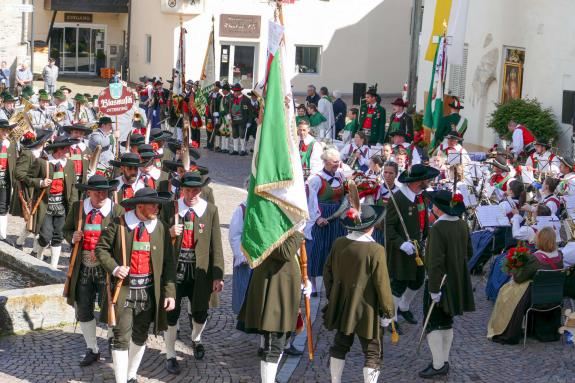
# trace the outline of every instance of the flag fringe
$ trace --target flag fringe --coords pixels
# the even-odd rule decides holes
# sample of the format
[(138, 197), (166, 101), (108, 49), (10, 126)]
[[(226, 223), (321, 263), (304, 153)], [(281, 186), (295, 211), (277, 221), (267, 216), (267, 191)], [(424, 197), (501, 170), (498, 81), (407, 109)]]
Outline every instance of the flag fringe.
[[(278, 198), (274, 195), (265, 191), (260, 192), (256, 191), (257, 195), (277, 205), (281, 208), (291, 213), (299, 215), (303, 218), (308, 219), (310, 214), (306, 211), (298, 208), (293, 205), (289, 204), (282, 200)], [(282, 182), (291, 182), (289, 181), (279, 181)]]
[(299, 231), (299, 228), (305, 220), (303, 220), (293, 225), (288, 231), (283, 234), (265, 251), (260, 255), (260, 257), (255, 260), (253, 260), (244, 248), (242, 244), (241, 247), (240, 245), (242, 253), (246, 259), (251, 269), (258, 267), (273, 251), (283, 244), (286, 239), (297, 231)]

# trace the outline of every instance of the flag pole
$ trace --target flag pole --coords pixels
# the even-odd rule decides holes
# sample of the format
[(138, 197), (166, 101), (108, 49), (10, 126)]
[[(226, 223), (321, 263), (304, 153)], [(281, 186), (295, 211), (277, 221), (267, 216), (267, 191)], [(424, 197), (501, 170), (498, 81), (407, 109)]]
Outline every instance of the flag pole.
[[(309, 359), (311, 362), (314, 358), (314, 350), (313, 343), (312, 326), (310, 312), (311, 312), (310, 303), (310, 298), (307, 296), (305, 296), (305, 300), (306, 320), (308, 352)], [(303, 240), (300, 247), (300, 263), (302, 279), (305, 287), (308, 281), (307, 268), (307, 259), (306, 244), (305, 240)]]

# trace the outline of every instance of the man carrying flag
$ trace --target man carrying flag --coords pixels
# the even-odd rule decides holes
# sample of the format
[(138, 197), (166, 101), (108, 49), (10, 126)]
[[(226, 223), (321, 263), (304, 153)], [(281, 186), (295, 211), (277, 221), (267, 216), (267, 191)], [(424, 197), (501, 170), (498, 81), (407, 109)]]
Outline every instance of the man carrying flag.
[[(255, 268), (250, 287), (240, 314), (240, 320), (244, 319), (245, 328), (262, 333), (266, 340), (261, 362), (261, 376), (264, 383), (274, 383), (280, 355), (288, 333), (295, 330), (299, 297), (299, 272), (295, 255), (302, 238), (300, 233), (308, 216), (304, 182), (296, 141), (295, 123), (291, 89), (287, 73), (292, 73), (285, 66), (283, 45), (279, 50), (283, 35), (283, 25), (270, 21), (270, 40), (268, 44), (268, 60), (267, 95), (263, 123), (257, 134), (256, 143), (244, 222), (241, 247), (251, 267)], [(306, 295), (312, 292), (308, 282), (306, 286)], [(263, 295), (278, 299), (262, 299)], [(281, 262), (279, 267), (271, 262)], [(262, 291), (264, 285), (268, 290)]]

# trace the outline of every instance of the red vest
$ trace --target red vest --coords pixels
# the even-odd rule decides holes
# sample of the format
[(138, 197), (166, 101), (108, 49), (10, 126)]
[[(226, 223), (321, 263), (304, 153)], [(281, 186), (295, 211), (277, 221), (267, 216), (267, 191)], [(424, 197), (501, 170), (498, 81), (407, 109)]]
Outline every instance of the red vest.
[(376, 109), (368, 106), (367, 109), (367, 114), (363, 122), (363, 124), (362, 128), (365, 129), (372, 129), (372, 125), (373, 123), (372, 121), (374, 113), (375, 115)]
[(75, 173), (77, 176), (82, 174), (83, 169), (82, 156), (82, 152), (80, 148), (78, 147), (74, 148), (70, 147), (70, 151), (71, 157), (69, 158), (73, 161), (74, 165)]
[(133, 239), (129, 275), (142, 275), (151, 274), (151, 267), (150, 236), (144, 225), (142, 237), (138, 241), (139, 231), (139, 226), (135, 226)]
[(192, 210), (190, 213), (191, 217), (187, 222), (184, 218), (183, 226), (184, 226), (182, 242), (181, 249), (195, 249), (194, 233), (193, 226), (194, 226), (195, 214)]
[(6, 170), (8, 167), (8, 158), (7, 149), (6, 145), (2, 144), (2, 147), (0, 153), (0, 169), (2, 170)]
[(521, 125), (518, 125), (518, 128), (521, 129), (523, 137), (523, 145), (525, 146), (535, 141), (535, 137), (533, 135), (528, 129)]
[[(91, 210), (86, 217), (86, 221), (84, 225), (84, 231), (83, 244), (82, 249), (88, 251), (94, 250), (101, 234), (101, 226), (103, 218), (103, 215), (99, 212), (94, 215)], [(79, 208), (84, 208), (81, 204)]]
[(52, 166), (53, 170), (52, 182), (50, 186), (50, 195), (55, 195), (62, 194), (64, 189), (64, 174), (62, 166), (60, 162), (59, 162)]

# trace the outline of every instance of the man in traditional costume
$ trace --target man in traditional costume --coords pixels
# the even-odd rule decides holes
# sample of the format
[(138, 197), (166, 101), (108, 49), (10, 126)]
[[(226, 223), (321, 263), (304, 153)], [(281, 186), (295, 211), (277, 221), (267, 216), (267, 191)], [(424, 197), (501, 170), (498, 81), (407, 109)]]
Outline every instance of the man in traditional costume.
[[(106, 292), (106, 274), (95, 255), (95, 247), (102, 233), (107, 230), (110, 223), (125, 212), (121, 206), (112, 202), (108, 196), (109, 192), (116, 189), (118, 181), (114, 180), (110, 181), (101, 175), (93, 175), (86, 184), (80, 183), (76, 184), (76, 189), (86, 193), (86, 199), (74, 202), (67, 216), (63, 229), (64, 237), (73, 247), (78, 243), (78, 251), (72, 271), (67, 298), (67, 303), (75, 308), (75, 313), (86, 343), (87, 350), (79, 366), (89, 366), (100, 359), (100, 354), (97, 342), (96, 331), (97, 325), (94, 315), (94, 303), (98, 296), (98, 302), (101, 310), (107, 310), (102, 304), (102, 298)], [(78, 230), (78, 216), (81, 216), (81, 229)]]
[(449, 355), (453, 337), (453, 317), (468, 312), (475, 311), (473, 290), (467, 263), (472, 256), (473, 252), (468, 225), (461, 217), (465, 209), (462, 196), (444, 190), (425, 194), (433, 202), (432, 213), (437, 217), (430, 230), (426, 248), (425, 265), (428, 277), (424, 287), (423, 307), (424, 313), (428, 313), (432, 301), (436, 303), (430, 314), (430, 318), (426, 328), (427, 338), (433, 361), (428, 367), (419, 373), (420, 378), (430, 379), (445, 375), (449, 372)]
[(564, 156), (565, 157), (559, 157), (560, 163), (559, 169), (561, 174), (561, 180), (557, 188), (557, 193), (560, 195), (575, 195), (575, 162), (573, 158)]
[[(385, 225), (385, 242), (389, 257), (389, 271), (394, 303), (397, 313), (393, 313), (392, 320), (397, 322), (397, 314), (401, 315), (408, 323), (414, 324), (418, 323), (410, 310), (410, 305), (424, 281), (425, 273), (422, 260), (423, 245), (428, 233), (428, 223), (427, 206), (422, 193), (428, 186), (430, 181), (439, 175), (439, 170), (424, 165), (418, 164), (400, 174), (398, 181), (402, 184), (399, 191), (392, 195), (387, 205)], [(395, 325), (399, 333), (399, 326)]]
[(111, 171), (109, 161), (116, 158), (116, 144), (119, 139), (120, 132), (117, 128), (115, 132), (112, 132), (113, 127), (111, 118), (103, 115), (98, 122), (98, 129), (89, 135), (88, 144), (89, 149), (93, 152), (97, 148), (98, 144), (102, 149), (98, 163), (96, 173), (104, 175), (111, 176)]
[(53, 124), (52, 119), (52, 112), (48, 108), (50, 105), (51, 98), (49, 94), (45, 92), (40, 93), (38, 98), (39, 102), (38, 108), (31, 110), (29, 114), (32, 126), (37, 129), (51, 129)]
[(408, 104), (404, 102), (402, 98), (398, 98), (392, 102), (393, 113), (390, 117), (389, 124), (388, 135), (390, 135), (394, 132), (405, 132), (406, 142), (410, 143), (413, 139), (414, 135), (413, 130), (413, 121), (410, 115), (404, 112), (404, 108), (408, 106)]
[(34, 250), (38, 259), (42, 260), (45, 249), (51, 245), (51, 267), (56, 270), (61, 251), (61, 244), (63, 240), (63, 228), (67, 214), (74, 201), (78, 201), (78, 193), (74, 186), (76, 182), (76, 176), (73, 163), (69, 158), (69, 147), (80, 141), (59, 136), (49, 145), (45, 149), (49, 154), (47, 160), (38, 157), (32, 165), (28, 175), (35, 186), (35, 200), (42, 199), (34, 217), (35, 221), (35, 232), (38, 236), (37, 245)]
[(314, 137), (309, 134), (310, 131), (309, 120), (301, 120), (297, 127), (297, 132), (300, 139), (299, 145), (299, 149), (303, 172), (305, 181), (312, 175), (321, 171), (323, 164), (321, 157), (323, 152), (323, 149), (320, 143), (316, 141)]
[(535, 140), (534, 134), (524, 126), (518, 123), (513, 119), (511, 119), (508, 124), (508, 131), (512, 134), (512, 138), (511, 151), (516, 160), (520, 155), (527, 155), (530, 150), (525, 151), (525, 149), (532, 145)]
[(229, 154), (234, 155), (239, 155), (243, 156), (247, 155), (244, 138), (245, 136), (246, 123), (248, 122), (250, 106), (251, 104), (249, 98), (242, 93), (242, 87), (238, 82), (232, 87), (233, 95), (230, 110), (233, 144), (233, 151)]
[(114, 202), (119, 203), (125, 199), (129, 199), (133, 197), (137, 191), (145, 186), (144, 182), (140, 178), (140, 169), (147, 164), (142, 163), (139, 155), (132, 153), (124, 153), (119, 160), (110, 160), (109, 164), (115, 168), (119, 168), (121, 173), (116, 179), (118, 182), (114, 197)]
[(380, 372), (380, 357), (381, 353), (379, 315), (394, 317), (394, 306), (387, 267), (386, 253), (384, 247), (375, 242), (372, 236), (374, 226), (380, 222), (384, 216), (382, 207), (373, 207), (369, 205), (361, 205), (360, 212), (353, 208), (341, 217), (342, 224), (350, 232), (347, 236), (338, 238), (334, 243), (324, 268), (324, 281), (328, 303), (324, 312), (324, 324), (327, 330), (337, 330), (330, 352), (330, 370), (332, 382), (340, 383), (345, 363), (346, 354), (350, 351), (356, 334), (359, 338), (365, 358), (363, 370), (364, 383), (376, 383)]
[(9, 133), (18, 125), (14, 124), (10, 124), (8, 120), (0, 120), (0, 240), (5, 242), (7, 237), (8, 215), (11, 202), (12, 185), (17, 184), (14, 178), (14, 174), (17, 158), (16, 144), (8, 139)]
[(12, 96), (9, 92), (5, 91), (0, 97), (2, 98), (2, 106), (0, 109), (0, 119), (7, 120), (11, 120), (9, 119), (13, 116), (15, 109), (15, 102), (18, 100)]
[(385, 132), (386, 112), (384, 108), (379, 104), (377, 92), (373, 89), (369, 89), (366, 94), (366, 102), (361, 104), (359, 119), (359, 129), (362, 129), (368, 138), (369, 145), (374, 145), (378, 143), (383, 143), (385, 138)]
[(176, 301), (175, 310), (168, 314), (168, 328), (164, 335), (166, 346), (166, 370), (173, 374), (179, 374), (181, 370), (176, 358), (175, 343), (177, 335), (177, 323), (180, 316), (182, 298), (187, 297), (191, 305), (190, 324), (192, 328), (192, 346), (195, 358), (199, 360), (204, 358), (205, 350), (201, 340), (201, 336), (206, 325), (209, 307), (217, 307), (217, 295), (223, 290), (224, 262), (219, 221), (219, 216), (217, 207), (201, 198), (202, 189), (210, 182), (209, 178), (202, 177), (198, 172), (189, 172), (184, 174), (180, 181), (180, 185), (182, 196), (175, 201), (164, 205), (162, 211), (162, 219), (170, 228), (170, 233), (175, 249), (173, 262), (177, 265), (176, 270)]
[(534, 143), (535, 153), (530, 154), (525, 163), (526, 166), (540, 173), (557, 175), (556, 174), (560, 173), (559, 168), (560, 162), (559, 157), (550, 151), (549, 152), (550, 143), (542, 139), (537, 139)]

